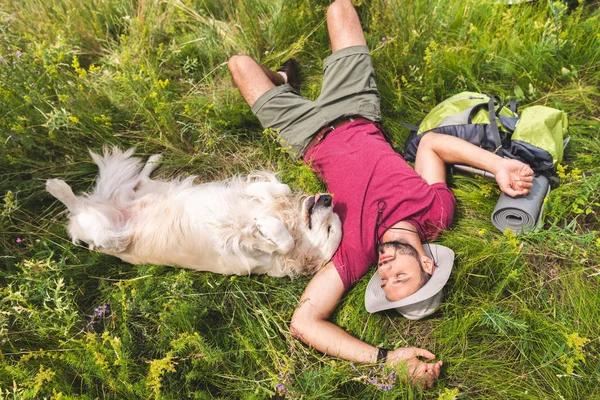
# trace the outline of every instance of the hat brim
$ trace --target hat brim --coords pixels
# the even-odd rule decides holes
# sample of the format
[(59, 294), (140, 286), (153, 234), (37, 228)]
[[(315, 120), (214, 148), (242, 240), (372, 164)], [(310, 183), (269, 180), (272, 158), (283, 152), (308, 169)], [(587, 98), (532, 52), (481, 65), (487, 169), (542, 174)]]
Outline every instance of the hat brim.
[[(428, 244), (423, 247), (427, 256), (434, 260), (436, 266), (432, 275), (428, 282), (415, 293), (401, 300), (395, 301), (389, 301), (386, 297), (384, 292), (381, 288), (381, 278), (376, 270), (369, 282), (365, 294), (365, 306), (368, 312), (372, 313), (390, 309), (395, 309), (408, 318), (415, 319), (422, 318), (429, 311), (433, 312), (441, 300), (442, 291), (450, 276), (454, 262), (455, 255), (453, 251), (445, 246), (434, 244)], [(418, 303), (431, 303), (426, 301), (435, 297), (437, 303), (431, 311), (431, 304), (429, 304), (427, 310), (422, 310), (423, 315), (415, 315), (407, 310), (413, 310), (416, 308), (406, 306), (412, 306)], [(406, 316), (402, 309), (404, 306), (407, 311)]]

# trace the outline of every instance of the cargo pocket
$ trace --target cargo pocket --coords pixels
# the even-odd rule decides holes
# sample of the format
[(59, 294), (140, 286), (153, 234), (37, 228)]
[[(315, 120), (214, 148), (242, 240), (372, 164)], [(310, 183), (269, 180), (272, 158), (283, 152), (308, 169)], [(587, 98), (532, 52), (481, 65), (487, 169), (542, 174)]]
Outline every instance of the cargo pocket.
[(380, 107), (378, 103), (379, 102), (375, 103), (371, 101), (362, 101), (358, 107), (358, 114), (373, 121), (381, 121), (381, 116)]

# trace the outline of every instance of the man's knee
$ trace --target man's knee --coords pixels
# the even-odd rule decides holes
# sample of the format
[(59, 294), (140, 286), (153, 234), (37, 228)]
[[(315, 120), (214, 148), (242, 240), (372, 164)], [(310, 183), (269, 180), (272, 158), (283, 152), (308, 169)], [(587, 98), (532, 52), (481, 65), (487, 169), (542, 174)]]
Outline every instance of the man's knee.
[(241, 54), (242, 55), (235, 55), (231, 57), (228, 61), (228, 67), (231, 73), (234, 77), (238, 75), (243, 71), (247, 69), (246, 67), (251, 63), (255, 63), (254, 59), (249, 56)]
[(336, 20), (345, 20), (345, 19), (349, 12), (354, 12), (354, 8), (350, 0), (336, 0), (328, 7), (327, 14), (327, 18), (329, 21)]

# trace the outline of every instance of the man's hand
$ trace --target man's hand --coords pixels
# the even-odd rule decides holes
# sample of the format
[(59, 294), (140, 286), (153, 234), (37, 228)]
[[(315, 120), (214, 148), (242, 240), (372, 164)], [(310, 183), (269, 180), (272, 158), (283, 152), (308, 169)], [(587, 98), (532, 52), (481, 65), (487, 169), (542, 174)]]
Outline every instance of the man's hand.
[(417, 384), (425, 388), (431, 388), (436, 380), (439, 378), (441, 368), (443, 364), (441, 360), (434, 363), (430, 363), (422, 361), (417, 357), (423, 357), (431, 360), (435, 358), (434, 354), (424, 349), (413, 347), (409, 347), (405, 348), (400, 348), (389, 352), (387, 358), (386, 363), (391, 365), (399, 363), (405, 363), (410, 380), (412, 384)]
[(533, 186), (534, 172), (528, 165), (513, 159), (502, 159), (500, 166), (496, 172), (495, 170), (495, 178), (501, 190), (508, 195), (512, 197), (520, 195), (528, 195)]

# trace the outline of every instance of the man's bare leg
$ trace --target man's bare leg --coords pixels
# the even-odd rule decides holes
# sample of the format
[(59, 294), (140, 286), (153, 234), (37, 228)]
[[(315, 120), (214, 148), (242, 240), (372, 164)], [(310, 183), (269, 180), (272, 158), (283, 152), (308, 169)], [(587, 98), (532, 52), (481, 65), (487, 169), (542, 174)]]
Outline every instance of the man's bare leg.
[(359, 18), (350, 0), (337, 0), (329, 6), (327, 13), (327, 25), (331, 43), (332, 53), (346, 47), (361, 45), (366, 45), (366, 41), (364, 35)]
[[(285, 83), (283, 76), (276, 72), (266, 68), (247, 55), (237, 55), (230, 58), (228, 65), (234, 82), (242, 94), (247, 103), (252, 106), (260, 96), (274, 87)], [(350, 0), (336, 0), (327, 10), (327, 22), (332, 51), (333, 52), (349, 46), (367, 45), (358, 16)]]
[(257, 99), (263, 94), (274, 87), (285, 83), (283, 76), (276, 72), (268, 69), (258, 63), (253, 59), (246, 55), (237, 55), (230, 58), (228, 62), (228, 66), (235, 84), (250, 107), (254, 104)]

